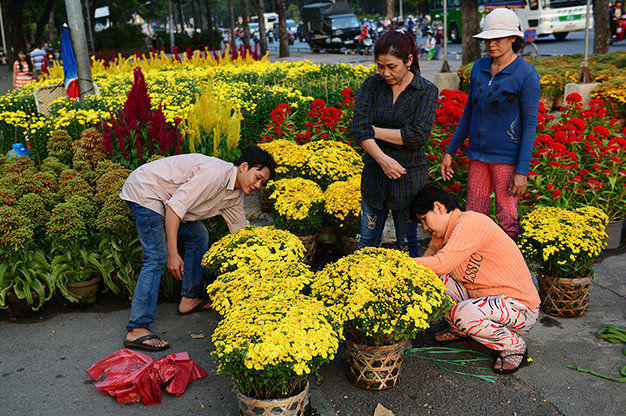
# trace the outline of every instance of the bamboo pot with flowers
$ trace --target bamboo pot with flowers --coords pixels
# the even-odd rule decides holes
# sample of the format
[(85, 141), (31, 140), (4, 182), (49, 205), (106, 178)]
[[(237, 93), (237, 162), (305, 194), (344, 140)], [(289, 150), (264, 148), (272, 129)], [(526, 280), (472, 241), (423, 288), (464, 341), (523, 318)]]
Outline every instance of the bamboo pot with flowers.
[(244, 304), (230, 308), (214, 332), (212, 339), (216, 349), (211, 355), (218, 365), (218, 372), (231, 379), (235, 386), (240, 416), (268, 416), (272, 415), (299, 416), (307, 414), (309, 401), (308, 394), (309, 388), (308, 377), (333, 358), (336, 353), (341, 335), (341, 328), (329, 309), (317, 300), (301, 295), (284, 293), (262, 299), (248, 299)]
[(605, 229), (608, 219), (607, 215), (600, 209), (588, 206), (573, 210), (551, 207), (537, 208), (524, 217), (520, 224), (523, 231), (518, 243), (521, 250), (537, 277), (543, 311), (551, 315), (561, 317), (573, 317), (580, 316), (587, 310), (589, 303), (589, 291), (593, 276), (592, 264), (605, 245), (606, 236)]
[(277, 228), (288, 230), (300, 238), (306, 249), (304, 261), (310, 264), (313, 260), (317, 245), (317, 234), (322, 228), (324, 224), (323, 207), (323, 193), (320, 187), (313, 181), (301, 178), (295, 178), (272, 181), (267, 185), (271, 192), (270, 199), (273, 203), (272, 214)]
[(346, 354), (348, 365), (347, 376), (357, 387), (373, 390), (383, 390), (395, 386), (398, 381), (405, 348), (409, 340), (430, 326), (430, 321), (442, 318), (454, 302), (444, 294), (445, 286), (433, 271), (418, 265), (405, 253), (395, 250), (380, 248), (364, 248), (329, 265), (317, 272), (311, 287), (311, 293), (337, 314), (344, 327)]
[(337, 236), (343, 252), (346, 255), (352, 254), (357, 248), (357, 241), (356, 236), (359, 232), (361, 203), (361, 176), (357, 175), (346, 181), (332, 183), (324, 193), (323, 197), (324, 201), (324, 210), (327, 217), (337, 232)]

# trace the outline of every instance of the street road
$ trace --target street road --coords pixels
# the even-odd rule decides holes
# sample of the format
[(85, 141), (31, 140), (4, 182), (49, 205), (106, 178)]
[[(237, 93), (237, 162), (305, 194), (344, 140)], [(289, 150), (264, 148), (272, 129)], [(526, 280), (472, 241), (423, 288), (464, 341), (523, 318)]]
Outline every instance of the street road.
[[(539, 50), (539, 55), (568, 55), (580, 53), (584, 53), (584, 31), (580, 31), (570, 33), (565, 40), (557, 40), (552, 36), (537, 38), (536, 44)], [(297, 53), (312, 53), (307, 43), (297, 41), (290, 48), (290, 52)], [(620, 42), (616, 42), (610, 46), (609, 51), (612, 52), (620, 50), (626, 50), (626, 39)], [(462, 49), (460, 44), (448, 43), (448, 52), (452, 54), (460, 53)], [(267, 46), (271, 50), (278, 50), (279, 42), (275, 41)], [(593, 32), (590, 33), (589, 50), (590, 55), (593, 51)], [(424, 38), (417, 38), (418, 43), (424, 42)]]

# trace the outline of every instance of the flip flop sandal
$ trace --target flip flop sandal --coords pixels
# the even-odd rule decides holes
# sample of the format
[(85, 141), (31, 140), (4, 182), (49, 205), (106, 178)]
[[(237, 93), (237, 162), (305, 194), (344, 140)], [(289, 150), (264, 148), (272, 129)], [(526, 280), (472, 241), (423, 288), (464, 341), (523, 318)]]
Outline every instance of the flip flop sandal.
[(205, 308), (203, 307), (210, 303), (206, 300), (202, 300), (202, 301), (189, 311), (187, 312), (181, 312), (180, 309), (177, 309), (176, 314), (180, 316), (183, 316), (191, 314), (197, 312), (209, 311), (211, 309), (209, 308)]
[(450, 329), (446, 329), (448, 330), (441, 331), (435, 334), (435, 340), (438, 342), (442, 343), (446, 343), (455, 341), (459, 340), (463, 338), (467, 338), (467, 336), (463, 334), (463, 335), (458, 334), (454, 332)]
[(170, 348), (169, 344), (159, 347), (143, 343), (144, 341), (152, 339), (156, 339), (161, 340), (158, 336), (154, 334), (149, 334), (151, 335), (146, 335), (138, 338), (132, 341), (125, 340), (124, 345), (129, 348), (135, 349), (139, 349), (149, 351), (161, 351)]
[[(499, 355), (496, 359), (500, 358), (503, 364), (506, 358), (514, 356), (521, 356), (522, 358), (521, 362), (517, 367), (510, 369), (503, 369), (501, 368), (497, 369), (493, 368), (493, 372), (500, 374), (511, 374), (516, 372), (519, 368), (524, 367), (531, 364), (528, 360), (528, 349), (524, 349), (526, 350), (522, 353), (515, 353), (509, 354), (505, 356)], [(495, 359), (494, 363), (495, 366)]]

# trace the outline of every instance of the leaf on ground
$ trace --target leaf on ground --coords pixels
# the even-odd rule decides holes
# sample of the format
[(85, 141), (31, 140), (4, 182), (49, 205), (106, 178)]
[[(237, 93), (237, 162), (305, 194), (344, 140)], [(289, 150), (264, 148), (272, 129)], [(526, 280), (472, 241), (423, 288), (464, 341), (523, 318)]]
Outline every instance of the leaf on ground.
[(387, 409), (379, 403), (378, 403), (374, 413), (374, 416), (394, 416), (393, 412)]
[(191, 338), (196, 339), (201, 339), (206, 338), (206, 334), (202, 333), (191, 333), (190, 336)]

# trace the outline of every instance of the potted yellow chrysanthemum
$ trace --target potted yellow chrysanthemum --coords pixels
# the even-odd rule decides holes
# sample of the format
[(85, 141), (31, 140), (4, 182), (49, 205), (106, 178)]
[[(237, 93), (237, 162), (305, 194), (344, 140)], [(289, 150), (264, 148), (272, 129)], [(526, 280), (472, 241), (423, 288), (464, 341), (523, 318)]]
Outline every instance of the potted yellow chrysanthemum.
[(430, 321), (440, 319), (452, 305), (452, 300), (444, 294), (445, 286), (433, 271), (417, 264), (405, 253), (395, 250), (379, 248), (364, 248), (329, 265), (317, 272), (311, 287), (312, 296), (317, 297), (337, 315), (343, 324), (345, 336), (346, 356), (349, 366), (348, 377), (357, 386), (365, 389), (380, 390), (392, 387), (398, 382), (403, 355), (407, 341), (429, 327)]
[(605, 229), (608, 219), (607, 215), (600, 209), (593, 207), (586, 207), (570, 210), (554, 207), (543, 207), (532, 211), (524, 217), (520, 224), (523, 231), (518, 243), (521, 250), (537, 277), (544, 312), (558, 317), (571, 317), (583, 315), (588, 306), (590, 285), (593, 279), (592, 263), (604, 248), (607, 236)]
[(276, 415), (293, 416), (305, 414), (308, 404), (309, 376), (317, 371), (321, 366), (334, 358), (341, 335), (340, 326), (334, 321), (330, 312), (321, 302), (302, 295), (283, 294), (263, 299), (249, 299), (242, 305), (231, 308), (214, 331), (212, 339), (215, 347), (212, 357), (218, 364), (218, 372), (234, 381), (240, 415)]
[(356, 250), (357, 244), (356, 236), (359, 230), (361, 203), (361, 193), (360, 186), (362, 176), (358, 175), (346, 181), (332, 183), (324, 193), (323, 197), (324, 201), (324, 210), (331, 223), (337, 231), (338, 238), (343, 251), (346, 255), (352, 254)]
[(272, 214), (276, 227), (292, 232), (300, 238), (306, 248), (305, 262), (310, 263), (315, 253), (317, 242), (317, 234), (324, 225), (323, 206), (323, 193), (321, 189), (315, 182), (301, 178), (283, 179), (269, 182), (267, 186), (271, 192), (270, 199), (273, 203)]

